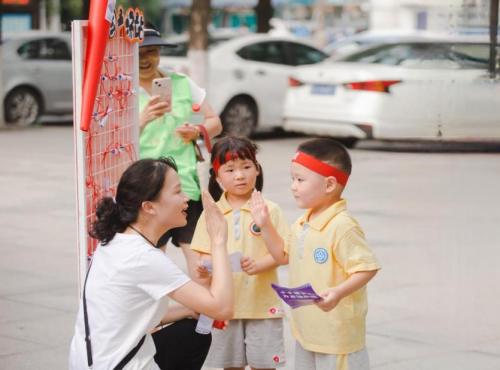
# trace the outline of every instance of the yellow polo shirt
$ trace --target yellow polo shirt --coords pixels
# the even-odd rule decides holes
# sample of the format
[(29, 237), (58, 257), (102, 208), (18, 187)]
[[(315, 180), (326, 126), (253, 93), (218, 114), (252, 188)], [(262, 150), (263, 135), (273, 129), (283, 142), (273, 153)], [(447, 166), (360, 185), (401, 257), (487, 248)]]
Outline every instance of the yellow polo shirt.
[[(292, 225), (290, 237), (286, 243), (289, 254), (289, 274), (291, 287), (310, 283), (318, 294), (330, 287), (339, 285), (355, 272), (376, 270), (380, 267), (374, 255), (367, 245), (363, 231), (354, 218), (347, 212), (345, 200), (340, 200), (309, 222), (310, 209)], [(367, 301), (366, 286), (346, 297), (330, 312), (324, 312), (314, 305), (305, 306), (292, 310), (292, 333), (305, 350), (329, 354), (346, 354), (362, 350), (365, 345), (365, 319), (367, 312)]]
[[(243, 272), (233, 272), (234, 294), (234, 319), (254, 319), (277, 318), (282, 317), (281, 303), (279, 298), (271, 288), (271, 283), (278, 283), (276, 268), (259, 274), (250, 276)], [(238, 210), (233, 210), (227, 201), (224, 193), (217, 204), (226, 218), (228, 225), (228, 254), (239, 251), (244, 255), (257, 260), (269, 253), (259, 230), (253, 221), (248, 203)], [(206, 228), (205, 213), (203, 212), (198, 221), (191, 245), (192, 249), (199, 252), (210, 254), (210, 243)], [(289, 227), (280, 208), (272, 202), (265, 200), (273, 224), (279, 234), (285, 239), (289, 232)]]

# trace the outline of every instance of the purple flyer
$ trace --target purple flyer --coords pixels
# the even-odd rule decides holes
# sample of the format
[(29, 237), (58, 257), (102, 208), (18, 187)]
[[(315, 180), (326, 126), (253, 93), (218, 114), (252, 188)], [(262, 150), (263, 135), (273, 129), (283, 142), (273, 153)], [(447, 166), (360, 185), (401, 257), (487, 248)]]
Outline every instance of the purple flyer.
[(275, 284), (271, 284), (273, 289), (275, 290), (279, 297), (293, 309), (301, 306), (313, 304), (318, 301), (322, 299), (314, 290), (310, 284), (308, 283), (301, 286), (293, 288), (289, 288), (280, 286)]

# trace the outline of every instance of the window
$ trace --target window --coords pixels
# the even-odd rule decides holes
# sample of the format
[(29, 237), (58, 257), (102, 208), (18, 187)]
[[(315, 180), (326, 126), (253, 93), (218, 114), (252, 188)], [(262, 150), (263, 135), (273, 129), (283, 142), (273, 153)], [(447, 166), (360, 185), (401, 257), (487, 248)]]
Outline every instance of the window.
[(252, 44), (244, 47), (237, 52), (238, 55), (244, 59), (253, 61), (269, 63), (278, 64), (286, 64), (286, 60), (283, 48), (283, 42), (262, 42), (260, 43)]
[(41, 44), (42, 40), (34, 40), (36, 41), (31, 41), (24, 44), (18, 49), (18, 54), (21, 58), (26, 59), (38, 59), (40, 52)]
[[(185, 42), (181, 42), (175, 43), (178, 47), (161, 47), (160, 52), (161, 56), (186, 57), (189, 49), (189, 44), (186, 40)], [(209, 37), (209, 41), (208, 48), (210, 49), (215, 46), (226, 41), (232, 39), (229, 35), (228, 37), (221, 37), (215, 38)]]
[(22, 45), (18, 50), (19, 56), (25, 59), (36, 59), (59, 60), (71, 60), (71, 55), (68, 44), (65, 40), (54, 38), (48, 39), (42, 39), (38, 40), (30, 41)]
[(309, 46), (301, 44), (289, 42), (287, 45), (291, 54), (291, 64), (296, 66), (303, 65), (312, 64), (320, 62), (327, 58), (327, 54), (326, 54), (319, 50)]
[(443, 42), (441, 43), (433, 42), (428, 43), (391, 44), (374, 47), (340, 59), (342, 61), (368, 63), (391, 65), (403, 65), (408, 67), (437, 68), (450, 69), (487, 68), (489, 52), (488, 44), (456, 44)]
[(341, 60), (343, 61), (378, 64), (391, 65), (399, 65), (403, 62), (410, 60), (420, 60), (435, 55), (436, 51), (431, 44), (417, 43), (413, 44), (393, 44), (378, 46), (349, 56)]
[(474, 68), (481, 69), (487, 69), (489, 61), (489, 44), (450, 44), (449, 47), (448, 57), (459, 64), (461, 68), (466, 69)]
[(67, 43), (63, 40), (53, 38), (55, 39), (46, 39), (42, 44), (43, 47), (40, 50), (40, 59), (63, 60), (71, 60), (71, 56), (69, 48)]

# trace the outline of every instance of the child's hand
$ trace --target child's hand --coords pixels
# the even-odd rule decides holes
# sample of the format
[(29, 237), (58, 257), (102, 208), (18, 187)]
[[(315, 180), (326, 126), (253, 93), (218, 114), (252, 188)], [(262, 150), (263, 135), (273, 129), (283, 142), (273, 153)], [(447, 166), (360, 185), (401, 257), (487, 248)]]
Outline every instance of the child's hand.
[(245, 256), (241, 258), (240, 262), (242, 270), (249, 275), (254, 275), (258, 273), (259, 272), (257, 263), (253, 258), (246, 256)]
[(210, 278), (211, 275), (206, 266), (202, 265), (202, 264), (201, 260), (196, 268), (196, 273), (198, 274), (197, 278), (202, 279), (206, 279)]
[(255, 190), (252, 194), (250, 201), (250, 206), (252, 218), (259, 228), (261, 228), (266, 225), (270, 222), (269, 210), (262, 196), (261, 192)]
[(200, 254), (197, 263), (196, 268), (195, 270), (197, 274), (197, 278), (202, 280), (209, 279), (211, 276), (211, 272), (208, 267), (211, 263), (211, 256), (207, 254)]
[(315, 303), (322, 310), (326, 312), (333, 310), (335, 308), (342, 298), (335, 288), (331, 288), (319, 294), (322, 298), (323, 299)]

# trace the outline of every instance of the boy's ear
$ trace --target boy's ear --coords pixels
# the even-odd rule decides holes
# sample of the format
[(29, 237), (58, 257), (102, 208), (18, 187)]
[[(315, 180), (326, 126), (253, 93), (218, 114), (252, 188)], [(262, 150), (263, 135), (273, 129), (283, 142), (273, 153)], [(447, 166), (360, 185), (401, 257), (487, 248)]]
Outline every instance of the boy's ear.
[(337, 179), (333, 176), (329, 176), (325, 178), (326, 184), (326, 190), (328, 193), (332, 193), (333, 192), (337, 189), (338, 185)]

